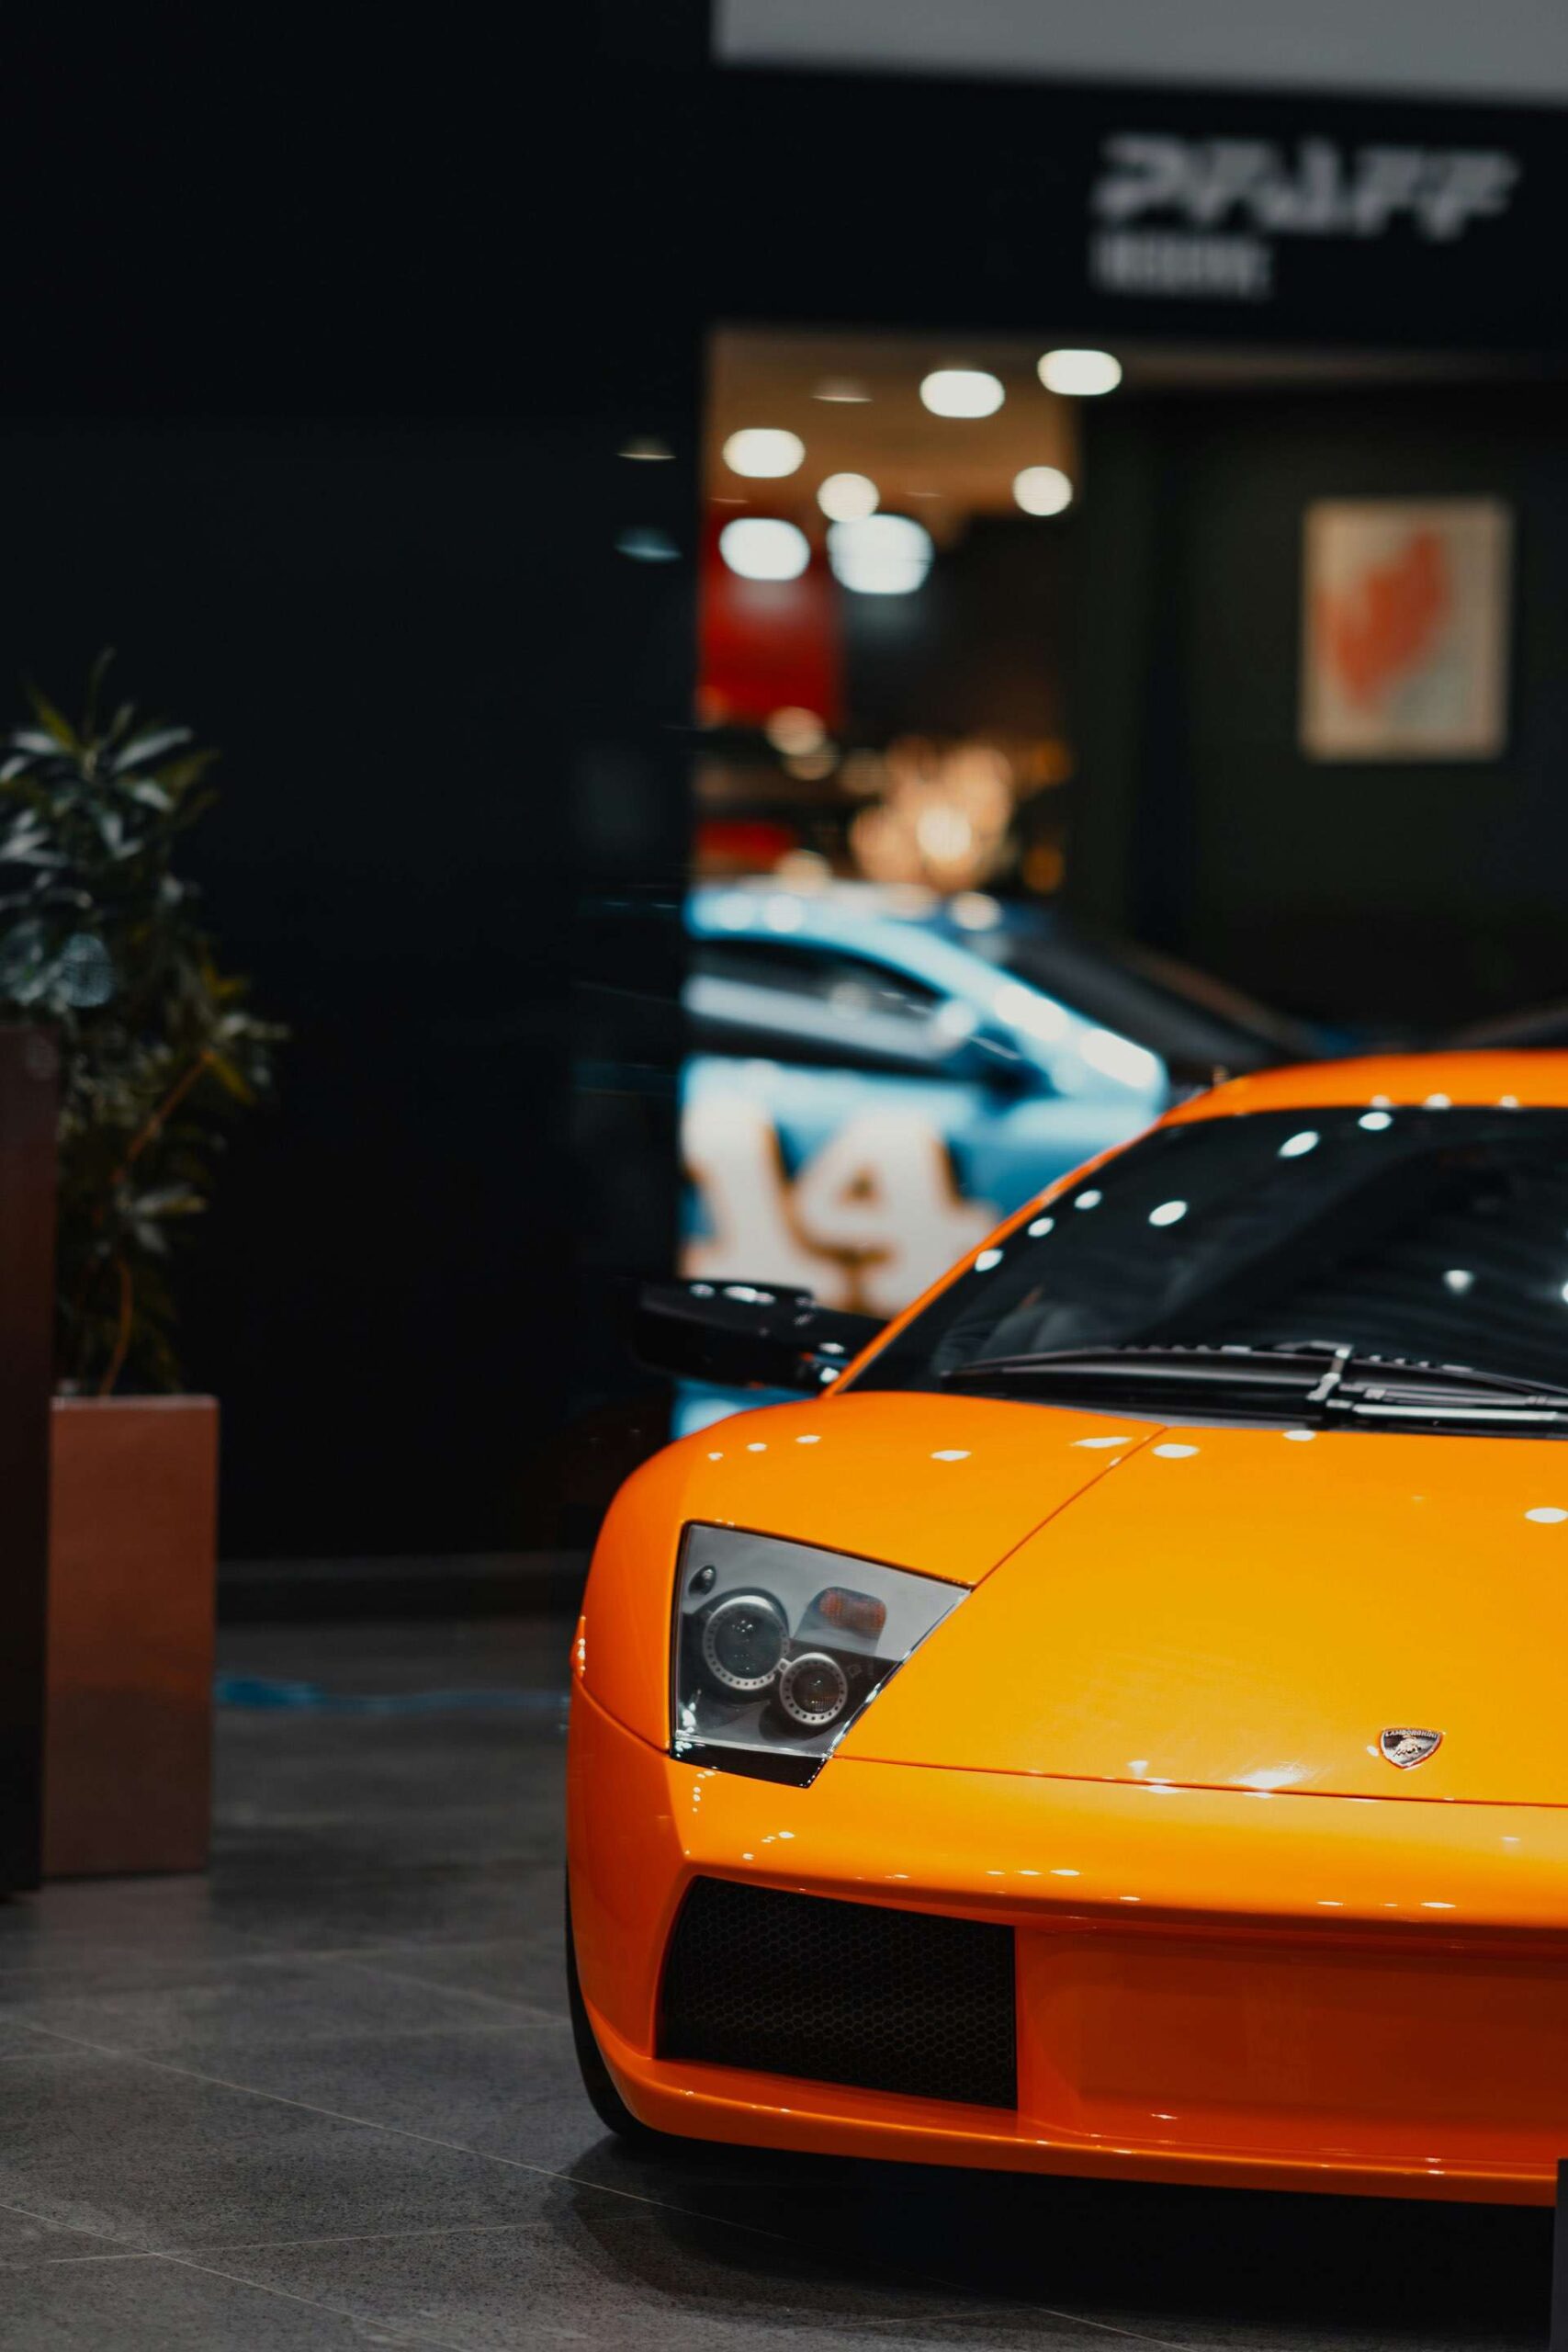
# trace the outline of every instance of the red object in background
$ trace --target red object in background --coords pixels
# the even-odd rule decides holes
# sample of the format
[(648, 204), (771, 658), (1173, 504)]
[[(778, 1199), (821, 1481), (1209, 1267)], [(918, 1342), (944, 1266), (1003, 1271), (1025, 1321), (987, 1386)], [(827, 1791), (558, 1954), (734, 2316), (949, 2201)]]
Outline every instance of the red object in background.
[(694, 870), (704, 876), (766, 873), (773, 870), (784, 855), (798, 845), (799, 834), (788, 825), (764, 820), (705, 818), (697, 824), (693, 852)]
[(764, 582), (743, 580), (728, 570), (718, 550), (718, 534), (738, 510), (720, 508), (711, 514), (705, 530), (701, 594), (699, 709), (705, 724), (756, 726), (783, 707), (804, 707), (819, 717), (830, 734), (840, 729), (843, 711), (842, 650), (836, 593), (822, 551), (815, 547), (807, 571), (792, 582)]

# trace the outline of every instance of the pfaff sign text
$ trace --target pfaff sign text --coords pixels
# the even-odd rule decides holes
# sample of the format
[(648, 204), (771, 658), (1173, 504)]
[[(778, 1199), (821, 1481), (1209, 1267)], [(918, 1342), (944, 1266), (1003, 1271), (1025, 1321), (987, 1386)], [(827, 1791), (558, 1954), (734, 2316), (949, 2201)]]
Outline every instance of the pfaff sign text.
[(1477, 222), (1506, 212), (1520, 174), (1516, 158), (1498, 150), (1372, 144), (1349, 149), (1325, 138), (1305, 137), (1291, 145), (1264, 139), (1186, 137), (1153, 132), (1120, 132), (1107, 137), (1089, 202), (1096, 225), (1090, 240), (1090, 277), (1103, 290), (1265, 300), (1273, 292), (1273, 239), (1284, 238), (1376, 240), (1403, 231), (1432, 244), (1452, 244)]

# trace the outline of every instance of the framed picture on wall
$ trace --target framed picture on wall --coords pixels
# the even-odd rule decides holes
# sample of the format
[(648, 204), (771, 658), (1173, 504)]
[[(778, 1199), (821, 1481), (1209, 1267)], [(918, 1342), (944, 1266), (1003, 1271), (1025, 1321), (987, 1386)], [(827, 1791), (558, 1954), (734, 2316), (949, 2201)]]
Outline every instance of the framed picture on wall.
[(1303, 752), (1317, 760), (1493, 760), (1503, 754), (1506, 738), (1511, 515), (1504, 503), (1485, 497), (1319, 502), (1308, 505), (1304, 521), (1300, 732)]

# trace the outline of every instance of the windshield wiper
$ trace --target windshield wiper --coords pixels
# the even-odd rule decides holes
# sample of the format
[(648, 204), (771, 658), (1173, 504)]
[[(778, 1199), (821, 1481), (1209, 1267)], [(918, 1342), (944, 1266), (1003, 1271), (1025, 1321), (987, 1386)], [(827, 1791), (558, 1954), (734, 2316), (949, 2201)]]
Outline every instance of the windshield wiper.
[(1324, 1417), (1341, 1412), (1363, 1419), (1461, 1420), (1481, 1424), (1568, 1426), (1568, 1388), (1464, 1367), (1350, 1356), (1339, 1379), (1321, 1399)]
[(1149, 1345), (1127, 1344), (982, 1358), (947, 1368), (939, 1376), (943, 1380), (1006, 1378), (1077, 1380), (1081, 1378), (1225, 1385), (1258, 1385), (1308, 1391), (1319, 1383), (1335, 1359), (1332, 1348), (1257, 1348), (1247, 1345)]
[(1352, 1353), (1346, 1361), (1346, 1385), (1374, 1394), (1381, 1385), (1466, 1390), (1568, 1405), (1568, 1387), (1468, 1366)]
[(1143, 1345), (1134, 1343), (984, 1358), (946, 1369), (940, 1376), (945, 1383), (963, 1380), (1121, 1385), (1272, 1392), (1314, 1408), (1322, 1420), (1338, 1413), (1366, 1419), (1436, 1419), (1554, 1425), (1568, 1422), (1568, 1388), (1469, 1367), (1387, 1358), (1326, 1343), (1262, 1348), (1241, 1343)]

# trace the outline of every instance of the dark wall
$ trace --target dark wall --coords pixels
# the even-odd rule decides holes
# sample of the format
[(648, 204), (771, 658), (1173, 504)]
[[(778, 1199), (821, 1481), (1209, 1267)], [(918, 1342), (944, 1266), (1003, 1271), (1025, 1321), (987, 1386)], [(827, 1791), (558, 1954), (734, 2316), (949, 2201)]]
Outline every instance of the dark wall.
[(565, 526), (547, 487), (561, 467), (537, 431), (494, 428), (185, 427), (13, 429), (0, 443), (9, 558), (0, 587), (0, 657), (70, 704), (96, 647), (114, 643), (120, 685), (223, 747), (220, 803), (190, 844), (226, 956), (254, 978), (258, 1006), (289, 1024), (277, 1109), (236, 1130), (211, 1216), (181, 1282), (190, 1374), (224, 1397), (230, 1544), (261, 1550), (479, 1546), (499, 1540), (521, 1501), (521, 1468), (556, 1414), (554, 1363), (570, 1295), (574, 1211), (566, 1162), (572, 792), (537, 551)]
[(1073, 640), (1070, 555), (1077, 518), (1029, 518), (986, 515), (975, 518), (955, 544), (940, 551), (926, 582), (912, 594), (895, 597), (840, 595), (848, 699), (856, 735), (874, 742), (908, 730), (953, 735), (997, 731), (1023, 737), (1054, 735), (1064, 724), (1064, 677)]
[[(1241, 396), (1107, 401), (1088, 418), (1085, 518), (1089, 560), (1080, 663), (1082, 776), (1073, 885), (1086, 908), (1296, 1008), (1351, 1021), (1438, 1025), (1568, 989), (1568, 445), (1557, 384), (1495, 384), (1264, 398)], [(1514, 507), (1516, 541), (1510, 742), (1499, 762), (1319, 763), (1297, 751), (1302, 529), (1304, 507), (1317, 497), (1498, 495)]]
[[(705, 12), (694, 0), (584, 13), (568, 55), (534, 28), (315, 21), (306, 40), (280, 20), (205, 18), (153, 3), (132, 26), (12, 25), (0, 40), (14, 110), (0, 172), (18, 235), (7, 272), (11, 359), (0, 394), (0, 710), (25, 672), (69, 706), (97, 648), (116, 645), (121, 689), (222, 747), (221, 803), (190, 844), (225, 960), (254, 976), (257, 1006), (290, 1024), (276, 1109), (237, 1128), (212, 1213), (177, 1278), (189, 1375), (224, 1401), (224, 1547), (235, 1556), (499, 1549), (558, 1538), (561, 1433), (579, 1408), (627, 1389), (613, 1309), (627, 1275), (663, 1269), (674, 1227), (671, 1036), (626, 1050), (626, 990), (602, 990), (594, 1034), (608, 1064), (642, 1059), (631, 1130), (643, 1152), (633, 1220), (598, 1175), (627, 1141), (625, 1091), (573, 1093), (572, 984), (623, 954), (579, 908), (639, 876), (673, 888), (684, 860), (699, 326), (680, 232)], [(665, 922), (642, 942), (637, 984), (668, 998), (679, 985), (680, 929)], [(675, 559), (638, 563), (617, 546), (628, 527), (669, 532)], [(616, 455), (631, 435), (660, 436), (672, 456), (649, 466)]]

